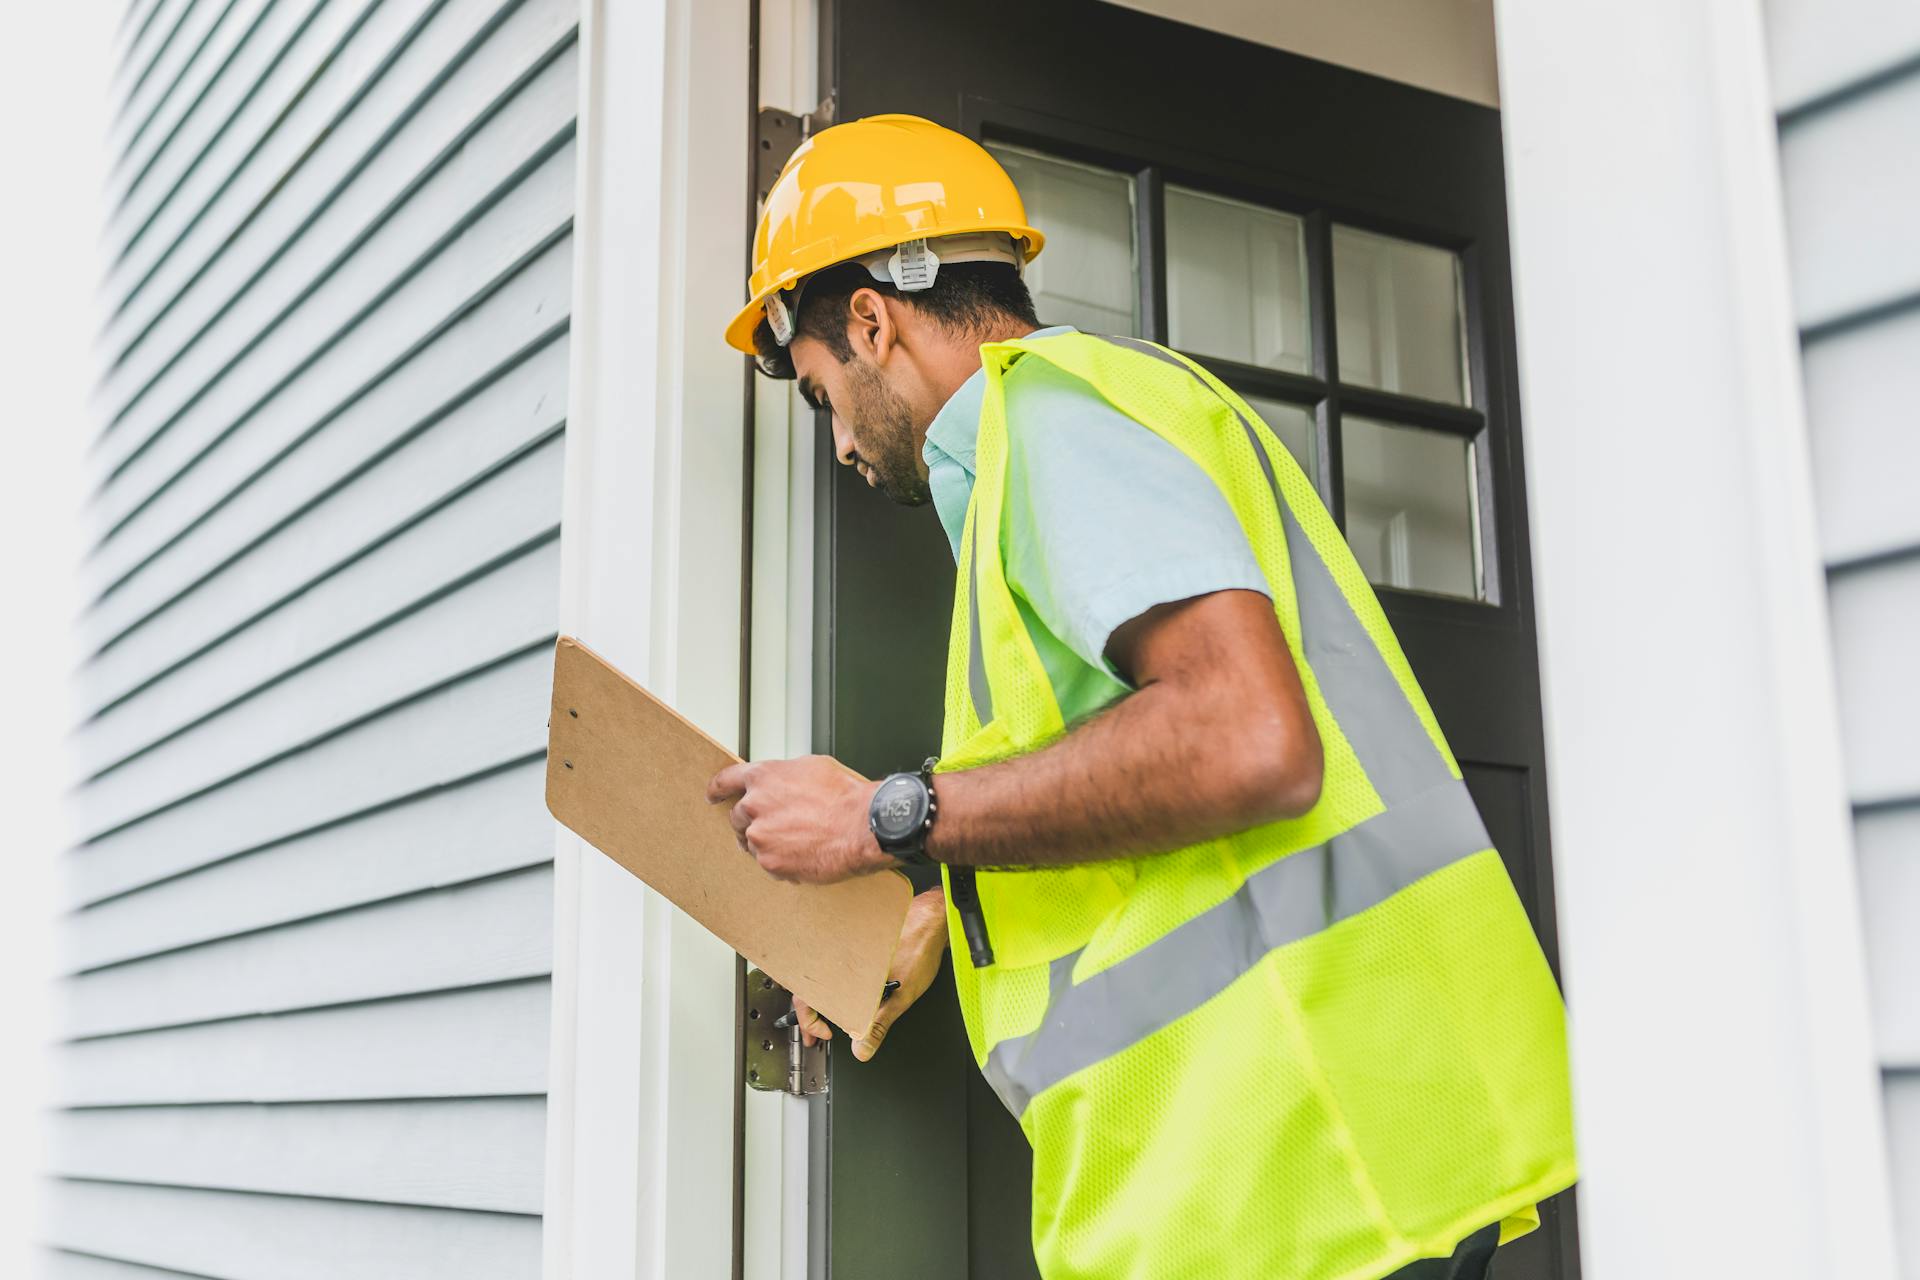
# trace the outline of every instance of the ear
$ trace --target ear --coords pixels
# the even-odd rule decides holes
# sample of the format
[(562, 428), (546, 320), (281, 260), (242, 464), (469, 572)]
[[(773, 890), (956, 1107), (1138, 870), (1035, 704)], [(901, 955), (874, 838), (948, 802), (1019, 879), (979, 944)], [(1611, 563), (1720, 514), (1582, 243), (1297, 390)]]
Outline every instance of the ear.
[(884, 363), (898, 342), (900, 335), (893, 309), (883, 295), (871, 288), (856, 289), (848, 301), (848, 335), (853, 348), (876, 363)]

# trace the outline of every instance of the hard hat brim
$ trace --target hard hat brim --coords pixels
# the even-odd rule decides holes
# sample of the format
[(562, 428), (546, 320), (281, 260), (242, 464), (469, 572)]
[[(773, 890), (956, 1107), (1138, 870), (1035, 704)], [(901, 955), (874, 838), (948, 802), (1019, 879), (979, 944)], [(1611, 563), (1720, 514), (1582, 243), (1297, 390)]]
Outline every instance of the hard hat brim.
[[(757, 293), (736, 315), (725, 329), (725, 340), (731, 347), (748, 355), (758, 354), (752, 338), (765, 313), (767, 299), (781, 287), (790, 287), (795, 281), (786, 281), (779, 286)], [(1000, 231), (1025, 241), (1024, 260), (1030, 263), (1044, 247), (1045, 238), (1041, 232), (1029, 226), (978, 227), (978, 231)], [(870, 252), (893, 247), (904, 241), (887, 237), (873, 243), (854, 246), (840, 261), (852, 261)], [(837, 261), (819, 269), (825, 270)]]

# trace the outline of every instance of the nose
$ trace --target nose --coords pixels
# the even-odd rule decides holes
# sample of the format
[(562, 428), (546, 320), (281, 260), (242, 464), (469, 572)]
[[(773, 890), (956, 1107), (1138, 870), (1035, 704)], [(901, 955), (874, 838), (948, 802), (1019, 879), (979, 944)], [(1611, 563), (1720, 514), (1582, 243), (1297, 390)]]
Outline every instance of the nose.
[(840, 464), (850, 466), (854, 464), (856, 457), (856, 450), (854, 438), (851, 433), (843, 424), (838, 414), (834, 413), (831, 420), (836, 456)]

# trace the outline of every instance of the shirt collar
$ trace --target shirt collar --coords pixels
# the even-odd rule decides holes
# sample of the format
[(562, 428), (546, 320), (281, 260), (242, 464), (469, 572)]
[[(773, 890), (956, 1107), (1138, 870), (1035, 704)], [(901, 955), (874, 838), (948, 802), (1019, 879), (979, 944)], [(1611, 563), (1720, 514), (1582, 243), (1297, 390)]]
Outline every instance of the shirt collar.
[[(984, 396), (985, 373), (982, 369), (974, 372), (950, 397), (930, 424), (923, 447), (923, 456), (930, 469), (946, 461), (957, 463), (970, 477), (974, 474), (979, 418)], [(1075, 331), (1072, 325), (1056, 325), (1039, 329), (1027, 335), (1026, 339), (1042, 338)]]

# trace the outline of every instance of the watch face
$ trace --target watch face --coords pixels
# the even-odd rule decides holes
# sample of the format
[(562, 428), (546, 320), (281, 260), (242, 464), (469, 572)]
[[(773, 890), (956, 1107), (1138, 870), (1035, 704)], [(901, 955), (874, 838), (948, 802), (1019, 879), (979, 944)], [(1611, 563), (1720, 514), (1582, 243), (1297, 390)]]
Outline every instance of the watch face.
[(926, 816), (926, 795), (924, 787), (917, 778), (910, 776), (897, 776), (888, 779), (875, 795), (873, 814), (877, 833), (881, 838), (890, 840), (901, 839), (911, 835), (919, 828)]

